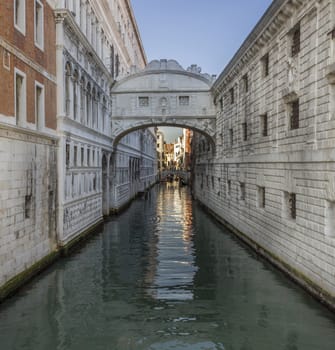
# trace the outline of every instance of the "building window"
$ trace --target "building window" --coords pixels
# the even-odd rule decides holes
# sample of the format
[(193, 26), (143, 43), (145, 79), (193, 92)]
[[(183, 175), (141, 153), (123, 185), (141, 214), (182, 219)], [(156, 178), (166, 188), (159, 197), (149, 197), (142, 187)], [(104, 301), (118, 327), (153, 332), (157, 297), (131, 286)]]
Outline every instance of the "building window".
[(21, 126), (25, 123), (26, 119), (26, 77), (24, 73), (15, 69), (15, 108), (16, 124)]
[(297, 55), (300, 51), (300, 23), (299, 23), (293, 28), (292, 32), (291, 41), (291, 56), (293, 57)]
[(44, 98), (44, 89), (43, 85), (39, 84), (40, 83), (35, 82), (35, 122), (38, 130), (39, 130), (43, 129), (45, 122), (45, 117)]
[(66, 144), (66, 147), (65, 152), (66, 152), (65, 156), (66, 158), (65, 157), (66, 163), (66, 167), (69, 167), (70, 163), (70, 145), (68, 144)]
[(26, 0), (14, 0), (14, 24), (15, 28), (25, 35), (25, 18), (26, 14), (25, 5)]
[(230, 104), (234, 104), (235, 100), (234, 99), (234, 88), (233, 87), (229, 90), (230, 98)]
[(179, 96), (179, 106), (189, 106), (189, 96)]
[(291, 130), (298, 129), (299, 127), (299, 99), (298, 99), (294, 101), (290, 103), (289, 104), (289, 110), (290, 124), (290, 128)]
[(223, 111), (224, 109), (224, 101), (222, 96), (219, 101), (220, 101), (220, 110)]
[(296, 194), (294, 193), (284, 192), (284, 208), (286, 217), (290, 219), (296, 219)]
[(260, 187), (259, 185), (257, 193), (258, 201), (258, 207), (261, 208), (265, 208), (265, 187)]
[(119, 75), (120, 71), (120, 63), (119, 56), (120, 55), (116, 54), (115, 59), (115, 77), (116, 79)]
[(248, 92), (249, 90), (249, 85), (248, 76), (246, 73), (242, 78), (243, 84), (243, 88), (244, 92)]
[(246, 190), (245, 183), (241, 182), (240, 183), (240, 199), (243, 201), (245, 201), (246, 195)]
[(25, 198), (25, 218), (27, 219), (31, 217), (32, 207), (32, 195), (30, 194), (31, 195), (26, 195)]
[(85, 148), (81, 147), (81, 166), (84, 166), (84, 149)]
[(39, 48), (43, 50), (44, 46), (44, 20), (43, 5), (40, 0), (35, 0), (35, 21), (34, 25), (35, 41), (35, 45), (39, 47)]
[(269, 55), (268, 53), (261, 58), (262, 70), (262, 76), (265, 77), (269, 75)]
[(90, 166), (90, 149), (87, 149), (87, 166)]
[(139, 107), (148, 107), (149, 105), (149, 97), (139, 97), (138, 99), (139, 103)]
[(234, 137), (233, 133), (233, 129), (231, 129), (233, 128), (229, 129), (229, 134), (230, 142), (230, 146), (233, 146), (233, 137)]
[(325, 235), (331, 237), (335, 237), (335, 202), (333, 201), (328, 201), (327, 199), (326, 204), (326, 211), (325, 220), (326, 218), (325, 225)]
[(213, 190), (214, 188), (214, 176), (211, 176), (212, 188)]
[(78, 150), (78, 148), (75, 144), (74, 149), (74, 156), (73, 163), (76, 168), (77, 165)]
[(231, 180), (227, 180), (227, 195), (230, 196), (231, 196)]
[(247, 123), (245, 121), (243, 124), (242, 122), (242, 127), (243, 141), (247, 141), (248, 135)]
[(262, 137), (268, 136), (268, 116), (266, 112), (265, 114), (261, 115), (260, 118), (260, 133)]

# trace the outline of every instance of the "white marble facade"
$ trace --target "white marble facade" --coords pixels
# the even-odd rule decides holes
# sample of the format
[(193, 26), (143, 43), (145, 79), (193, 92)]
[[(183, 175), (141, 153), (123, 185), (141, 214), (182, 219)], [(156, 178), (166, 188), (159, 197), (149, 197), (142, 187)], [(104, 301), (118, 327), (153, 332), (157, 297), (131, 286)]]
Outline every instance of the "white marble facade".
[(131, 133), (115, 142), (112, 133), (113, 128), (111, 88), (116, 81), (129, 74), (131, 70), (144, 68), (146, 59), (131, 9), (125, 1), (110, 0), (96, 1), (67, 0), (57, 2), (55, 13), (56, 18), (57, 76), (58, 87), (57, 96), (57, 113), (59, 141), (58, 168), (59, 190), (58, 225), (61, 244), (66, 244), (78, 235), (101, 221), (103, 216), (122, 207), (139, 192), (152, 185), (156, 180), (156, 161), (154, 132), (149, 129)]

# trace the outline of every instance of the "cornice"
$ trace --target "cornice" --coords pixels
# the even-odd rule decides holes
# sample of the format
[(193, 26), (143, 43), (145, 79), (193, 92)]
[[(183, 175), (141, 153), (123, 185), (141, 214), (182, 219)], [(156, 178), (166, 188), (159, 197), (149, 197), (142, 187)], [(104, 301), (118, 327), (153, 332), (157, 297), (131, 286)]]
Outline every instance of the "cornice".
[(198, 80), (202, 81), (208, 85), (209, 89), (208, 91), (210, 91), (211, 83), (207, 78), (201, 75), (197, 74), (184, 70), (183, 71), (179, 70), (164, 69), (161, 69), (157, 70), (143, 70), (137, 73), (130, 75), (129, 75), (122, 79), (116, 82), (116, 83), (113, 87), (113, 89), (115, 89), (119, 86), (126, 82), (135, 78), (152, 75), (165, 74), (173, 74), (191, 77)]
[(110, 84), (114, 84), (114, 80), (111, 75), (107, 68), (92, 46), (75, 21), (70, 11), (66, 9), (58, 9), (54, 11), (56, 23), (65, 23), (69, 29), (76, 37), (80, 42), (83, 46), (87, 53), (87, 56), (91, 57), (96, 65), (101, 69), (106, 76)]
[(126, 5), (127, 9), (128, 12), (133, 25), (135, 34), (137, 39), (137, 41), (139, 44), (140, 49), (145, 66), (146, 64), (147, 66), (147, 58), (144, 49), (142, 41), (139, 30), (137, 24), (134, 14), (132, 6), (130, 2), (130, 0), (125, 0)]
[(219, 95), (224, 85), (228, 84), (233, 79), (239, 74), (241, 70), (262, 48), (266, 46), (280, 29), (285, 22), (293, 15), (294, 11), (304, 3), (304, 0), (275, 0), (270, 6), (247, 37), (241, 46), (213, 84), (212, 90), (215, 96)]

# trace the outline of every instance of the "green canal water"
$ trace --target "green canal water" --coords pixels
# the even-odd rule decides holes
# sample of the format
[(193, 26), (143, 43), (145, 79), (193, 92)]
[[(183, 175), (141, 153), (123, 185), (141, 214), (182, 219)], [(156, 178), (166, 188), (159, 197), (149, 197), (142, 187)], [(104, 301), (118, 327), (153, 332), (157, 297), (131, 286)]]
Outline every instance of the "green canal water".
[(241, 243), (231, 234), (217, 223), (192, 201), (188, 188), (178, 188), (174, 183), (154, 187), (148, 197), (134, 201), (129, 209), (117, 217), (113, 217), (105, 224), (102, 232), (94, 236), (72, 255), (59, 261), (35, 279), (15, 296), (0, 305), (0, 350), (6, 350), (165, 350), (169, 349), (212, 350), (335, 350), (335, 316), (274, 268)]

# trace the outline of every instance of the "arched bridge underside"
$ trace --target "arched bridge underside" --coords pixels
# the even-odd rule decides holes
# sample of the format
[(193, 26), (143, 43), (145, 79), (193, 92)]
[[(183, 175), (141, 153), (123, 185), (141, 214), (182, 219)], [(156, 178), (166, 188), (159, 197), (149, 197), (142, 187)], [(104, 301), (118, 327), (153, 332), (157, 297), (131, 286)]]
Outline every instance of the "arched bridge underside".
[(115, 144), (126, 134), (137, 129), (155, 126), (167, 126), (189, 128), (206, 136), (214, 144), (216, 121), (215, 109), (210, 90), (213, 78), (206, 74), (201, 74), (198, 66), (192, 66), (186, 71), (175, 60), (160, 60), (149, 63), (145, 69), (126, 77), (115, 84), (112, 90), (113, 97), (112, 104), (113, 123), (112, 134)]

